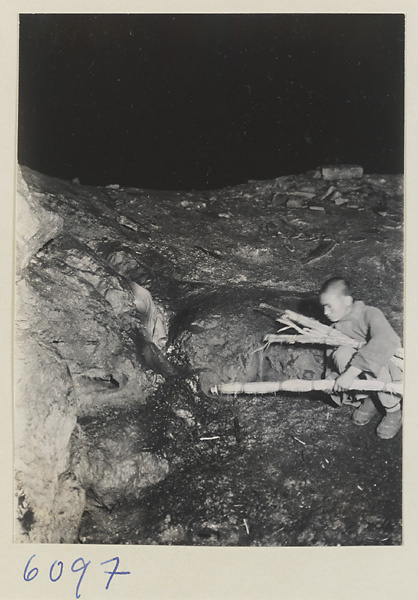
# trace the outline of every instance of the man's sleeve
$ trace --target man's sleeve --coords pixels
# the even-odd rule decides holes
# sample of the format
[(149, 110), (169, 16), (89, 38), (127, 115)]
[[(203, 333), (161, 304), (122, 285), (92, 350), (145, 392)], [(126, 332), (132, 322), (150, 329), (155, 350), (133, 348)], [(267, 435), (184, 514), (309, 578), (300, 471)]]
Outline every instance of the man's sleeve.
[(369, 335), (368, 341), (352, 358), (350, 365), (357, 367), (363, 371), (370, 372), (375, 376), (377, 376), (382, 366), (388, 363), (393, 356), (395, 352), (401, 345), (401, 341), (381, 311), (378, 308), (368, 307), (365, 316), (368, 327)]

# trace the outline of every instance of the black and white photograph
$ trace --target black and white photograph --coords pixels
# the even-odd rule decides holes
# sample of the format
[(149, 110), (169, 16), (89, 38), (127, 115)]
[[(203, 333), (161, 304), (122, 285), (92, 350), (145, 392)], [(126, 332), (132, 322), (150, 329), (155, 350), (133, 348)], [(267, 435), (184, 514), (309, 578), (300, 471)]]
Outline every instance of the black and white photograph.
[(15, 267), (13, 450), (14, 454), (14, 544), (52, 544), (254, 548), (403, 546), (404, 257), (405, 15), (401, 13), (150, 13), (64, 14), (19, 13)]

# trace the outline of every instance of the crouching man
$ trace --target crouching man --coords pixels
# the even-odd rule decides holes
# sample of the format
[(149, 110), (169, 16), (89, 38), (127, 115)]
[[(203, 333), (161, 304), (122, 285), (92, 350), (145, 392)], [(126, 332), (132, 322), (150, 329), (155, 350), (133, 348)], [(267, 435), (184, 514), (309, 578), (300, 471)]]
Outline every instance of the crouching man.
[(400, 397), (389, 393), (379, 392), (375, 398), (360, 392), (348, 394), (346, 391), (356, 377), (375, 378), (386, 383), (403, 379), (403, 373), (394, 356), (397, 349), (401, 347), (401, 342), (384, 315), (379, 309), (368, 306), (362, 301), (354, 301), (349, 285), (345, 279), (335, 277), (325, 282), (320, 291), (320, 301), (326, 317), (332, 322), (335, 329), (363, 343), (359, 350), (348, 346), (341, 346), (327, 352), (327, 363), (326, 378), (334, 380), (332, 398), (340, 404), (342, 396), (345, 403), (352, 403), (357, 407), (352, 416), (353, 421), (356, 425), (363, 426), (370, 422), (377, 412), (376, 404), (378, 400), (384, 409), (385, 415), (375, 430), (380, 439), (392, 439), (401, 428), (402, 420)]

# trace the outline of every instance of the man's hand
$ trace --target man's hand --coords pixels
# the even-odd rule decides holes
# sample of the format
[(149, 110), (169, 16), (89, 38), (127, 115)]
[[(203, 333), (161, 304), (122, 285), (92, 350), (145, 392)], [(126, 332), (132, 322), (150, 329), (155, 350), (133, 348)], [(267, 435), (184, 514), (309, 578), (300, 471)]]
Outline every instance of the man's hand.
[(352, 384), (354, 379), (361, 373), (361, 370), (355, 367), (350, 366), (349, 368), (336, 379), (334, 385), (333, 390), (337, 392), (341, 392), (349, 390)]
[(327, 388), (323, 388), (323, 392), (330, 394), (332, 393), (334, 389), (334, 385), (336, 378), (337, 377), (328, 376), (330, 377), (326, 377), (324, 381), (327, 381), (329, 385)]

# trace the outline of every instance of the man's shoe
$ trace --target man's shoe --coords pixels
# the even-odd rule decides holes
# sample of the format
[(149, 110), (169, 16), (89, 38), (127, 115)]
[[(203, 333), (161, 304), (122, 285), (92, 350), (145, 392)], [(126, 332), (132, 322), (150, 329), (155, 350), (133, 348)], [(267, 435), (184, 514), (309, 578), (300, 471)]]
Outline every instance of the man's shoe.
[(355, 424), (359, 426), (364, 426), (370, 422), (377, 412), (375, 405), (371, 399), (372, 398), (365, 398), (361, 406), (353, 412), (352, 419)]
[(386, 439), (384, 440), (392, 439), (397, 433), (400, 429), (402, 425), (402, 418), (401, 409), (396, 411), (387, 413), (386, 415), (379, 424), (376, 430), (377, 436), (381, 439)]

